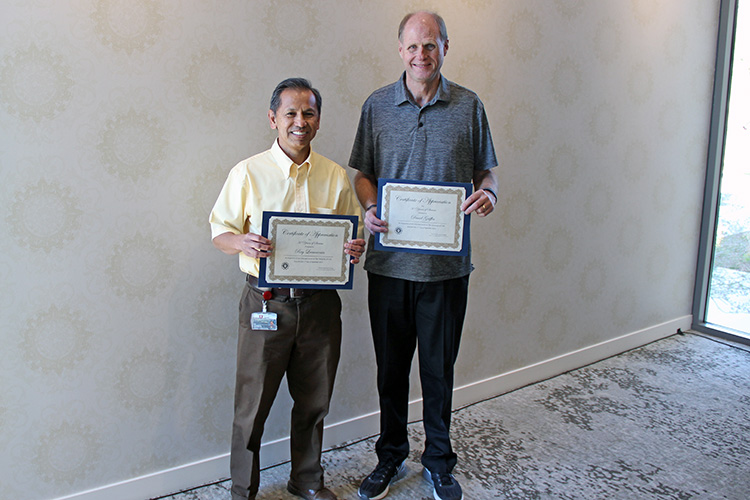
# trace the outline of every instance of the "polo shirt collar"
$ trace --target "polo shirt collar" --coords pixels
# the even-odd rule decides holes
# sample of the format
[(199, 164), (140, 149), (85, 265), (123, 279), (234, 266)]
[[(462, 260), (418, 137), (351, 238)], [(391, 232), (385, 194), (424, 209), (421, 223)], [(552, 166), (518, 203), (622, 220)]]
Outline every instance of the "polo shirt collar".
[[(404, 70), (395, 88), (395, 107), (406, 102), (412, 102), (409, 96), (410, 95), (405, 83), (406, 73)], [(436, 94), (428, 104), (428, 106), (440, 101), (449, 102), (451, 97), (449, 83), (447, 79), (441, 74), (440, 77), (440, 83)]]
[[(283, 151), (278, 143), (278, 137), (274, 142), (271, 148), (271, 154), (276, 164), (283, 172), (288, 179), (291, 174), (291, 168), (294, 163)], [(312, 163), (311, 165), (312, 148), (308, 157), (301, 165), (297, 165), (300, 167), (306, 163), (307, 163), (311, 169)]]

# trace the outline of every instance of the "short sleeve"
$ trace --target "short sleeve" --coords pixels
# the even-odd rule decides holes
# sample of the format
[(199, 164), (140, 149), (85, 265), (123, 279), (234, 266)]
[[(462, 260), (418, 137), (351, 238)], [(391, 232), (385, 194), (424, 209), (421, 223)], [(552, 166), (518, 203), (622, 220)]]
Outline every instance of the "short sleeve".
[(246, 176), (245, 177), (239, 165), (231, 170), (209, 216), (209, 222), (211, 226), (212, 239), (221, 234), (228, 232), (239, 234), (243, 233), (246, 219), (245, 208), (247, 204), (248, 188)]

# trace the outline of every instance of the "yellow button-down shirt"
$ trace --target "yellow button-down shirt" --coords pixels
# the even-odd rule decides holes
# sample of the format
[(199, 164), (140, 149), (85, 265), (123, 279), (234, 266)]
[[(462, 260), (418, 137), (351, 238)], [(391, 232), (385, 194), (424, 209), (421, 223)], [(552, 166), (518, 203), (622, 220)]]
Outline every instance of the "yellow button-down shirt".
[[(351, 215), (358, 217), (358, 237), (362, 239), (363, 229), (361, 210), (345, 170), (334, 162), (312, 151), (306, 161), (298, 167), (281, 149), (275, 140), (271, 149), (240, 162), (230, 172), (209, 217), (213, 238), (228, 231), (237, 234), (253, 233), (261, 234), (263, 212), (267, 211)], [(259, 259), (239, 253), (239, 265), (241, 270), (257, 277), (259, 273)]]

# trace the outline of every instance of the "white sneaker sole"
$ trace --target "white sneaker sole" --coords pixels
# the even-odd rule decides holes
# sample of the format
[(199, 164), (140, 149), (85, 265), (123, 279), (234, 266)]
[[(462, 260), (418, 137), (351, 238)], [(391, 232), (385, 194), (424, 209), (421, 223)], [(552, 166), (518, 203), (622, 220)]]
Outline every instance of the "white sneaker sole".
[(359, 498), (362, 500), (380, 500), (386, 497), (389, 491), (390, 485), (405, 477), (408, 471), (404, 460), (399, 466), (396, 470), (396, 473), (380, 495), (373, 497), (368, 497), (361, 495), (359, 488), (357, 492)]
[[(423, 468), (423, 474), (422, 472), (423, 479), (429, 483), (433, 488), (433, 496), (434, 500), (443, 500), (438, 494), (434, 487), (434, 484), (432, 480), (430, 472), (425, 468)], [(460, 499), (458, 500), (463, 500), (464, 497), (462, 492)]]

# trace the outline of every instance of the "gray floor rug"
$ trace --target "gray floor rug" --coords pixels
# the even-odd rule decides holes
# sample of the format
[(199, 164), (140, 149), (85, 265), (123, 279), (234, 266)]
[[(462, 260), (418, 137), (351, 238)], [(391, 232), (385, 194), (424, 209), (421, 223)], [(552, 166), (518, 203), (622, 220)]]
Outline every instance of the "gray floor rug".
[[(561, 499), (565, 500), (638, 499), (720, 499), (741, 500), (750, 499), (750, 351), (690, 333), (674, 336), (554, 378), (456, 411), (452, 423), (452, 435), (459, 462), (455, 472), (467, 499)], [(328, 486), (342, 499), (356, 499), (359, 482), (375, 465), (374, 437), (323, 454)], [(409, 425), (412, 451), (408, 461), (409, 475), (393, 486), (387, 499), (431, 500), (433, 491), (421, 477), (419, 458), (423, 437), (421, 422)], [(290, 465), (284, 464), (263, 471), (259, 500), (296, 499), (285, 490)], [(229, 500), (229, 483), (225, 481), (168, 498), (175, 500)]]

